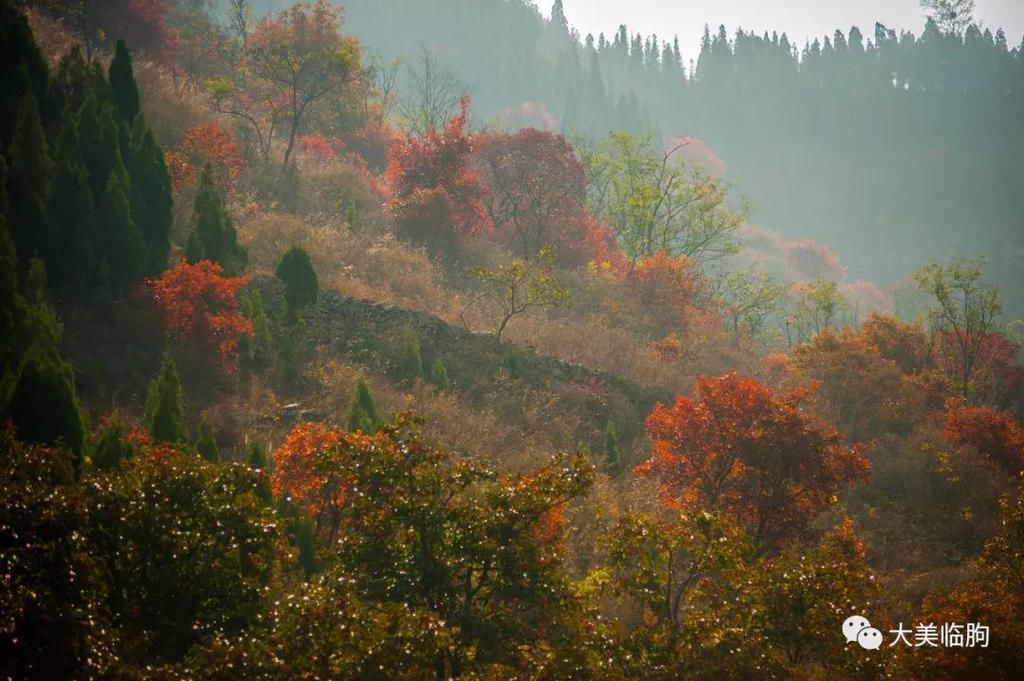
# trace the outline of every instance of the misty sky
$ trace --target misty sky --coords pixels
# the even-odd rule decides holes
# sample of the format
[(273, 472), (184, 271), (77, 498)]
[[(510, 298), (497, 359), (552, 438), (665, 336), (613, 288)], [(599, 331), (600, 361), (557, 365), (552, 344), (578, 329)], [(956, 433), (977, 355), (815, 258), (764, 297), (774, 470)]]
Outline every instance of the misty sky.
[[(791, 40), (801, 47), (806, 39), (833, 33), (837, 27), (846, 32), (853, 25), (860, 27), (866, 38), (872, 38), (875, 22), (879, 21), (896, 30), (905, 28), (919, 35), (924, 23), (924, 15), (917, 0), (628, 0), (563, 0), (568, 20), (583, 35), (605, 33), (610, 39), (620, 23), (626, 23), (633, 33), (638, 31), (645, 35), (656, 33), (663, 41), (679, 34), (684, 60), (696, 59), (704, 23), (710, 24), (713, 30), (720, 24), (725, 24), (731, 37), (739, 25), (746, 30), (787, 32)], [(1003, 26), (1010, 46), (1019, 45), (1024, 34), (1024, 0), (976, 0), (976, 17), (980, 23), (995, 30)], [(550, 0), (537, 0), (546, 15), (551, 5)]]

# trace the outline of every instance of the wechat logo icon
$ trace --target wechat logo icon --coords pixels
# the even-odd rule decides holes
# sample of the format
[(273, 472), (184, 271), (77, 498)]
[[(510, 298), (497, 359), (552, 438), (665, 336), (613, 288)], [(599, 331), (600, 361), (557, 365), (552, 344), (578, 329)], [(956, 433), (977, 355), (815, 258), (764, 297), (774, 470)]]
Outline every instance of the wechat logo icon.
[(867, 650), (876, 650), (880, 648), (882, 643), (882, 634), (880, 630), (873, 628), (868, 620), (864, 616), (855, 615), (847, 618), (842, 625), (842, 631), (847, 643), (856, 642), (863, 648)]

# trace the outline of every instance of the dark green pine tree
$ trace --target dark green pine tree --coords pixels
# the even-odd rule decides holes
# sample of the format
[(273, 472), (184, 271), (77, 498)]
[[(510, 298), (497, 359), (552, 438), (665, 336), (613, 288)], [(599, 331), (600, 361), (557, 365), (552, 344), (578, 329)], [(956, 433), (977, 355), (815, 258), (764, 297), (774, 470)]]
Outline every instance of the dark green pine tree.
[(253, 337), (243, 337), (240, 341), (239, 351), (241, 356), (246, 359), (250, 366), (258, 372), (268, 368), (274, 354), (273, 330), (261, 296), (258, 291), (242, 289), (239, 294), (239, 305), (241, 313), (253, 324)]
[(170, 176), (166, 164), (163, 150), (156, 141), (143, 116), (139, 115), (135, 119), (130, 140), (129, 168), (131, 179), (131, 186), (129, 195), (132, 217), (146, 245), (146, 274), (153, 276), (158, 275), (167, 268), (170, 245), (170, 233), (173, 220), (173, 202)]
[(115, 47), (115, 53), (109, 68), (109, 81), (115, 106), (122, 122), (127, 129), (131, 129), (134, 121), (140, 110), (140, 101), (138, 88), (134, 76), (131, 56), (123, 40), (118, 40)]
[(8, 216), (9, 226), (19, 256), (24, 260), (37, 255), (45, 259), (59, 246), (51, 233), (48, 206), (53, 177), (53, 168), (35, 97), (31, 92), (27, 92), (21, 100), (13, 138), (9, 152), (10, 166), (7, 179), (7, 193), (9, 204)]
[(617, 431), (613, 420), (609, 419), (606, 426), (604, 438), (604, 444), (605, 466), (607, 471), (612, 475), (618, 474), (622, 469), (620, 448)]
[(15, 333), (19, 311), (23, 306), (23, 300), (18, 289), (18, 263), (17, 252), (7, 224), (7, 210), (6, 187), (7, 167), (2, 155), (0, 155), (0, 402), (4, 394), (4, 379), (17, 363)]
[(80, 47), (76, 46), (70, 49), (61, 59), (56, 75), (51, 81), (49, 97), (53, 110), (62, 115), (54, 116), (51, 122), (58, 124), (48, 129), (54, 139), (59, 131), (59, 124), (67, 111), (77, 112), (82, 109), (88, 94), (94, 94), (99, 102), (109, 101), (111, 97), (109, 84), (102, 69), (97, 62), (87, 62), (82, 54)]
[(25, 15), (18, 8), (18, 3), (3, 1), (0, 5), (0, 151), (9, 148), (22, 100), (28, 92), (32, 93), (45, 118), (48, 109), (46, 105), (49, 87), (49, 73), (46, 61), (39, 50)]
[(146, 424), (154, 441), (160, 443), (179, 443), (186, 439), (183, 411), (183, 394), (179, 375), (174, 362), (169, 353), (164, 352), (160, 370), (149, 386), (145, 409)]
[(313, 305), (317, 301), (319, 290), (318, 279), (308, 254), (300, 245), (294, 245), (284, 254), (275, 271), (275, 276), (285, 284), (285, 297), (288, 309), (288, 320), (293, 323), (297, 320), (299, 312), (303, 309)]
[(199, 429), (199, 436), (195, 445), (197, 451), (205, 460), (213, 462), (219, 461), (220, 457), (219, 450), (216, 441), (215, 431), (211, 420), (208, 413), (204, 412), (201, 419)]
[(406, 326), (402, 332), (399, 361), (397, 367), (399, 375), (403, 380), (414, 381), (422, 376), (423, 368), (420, 341), (416, 331), (410, 326)]
[(234, 276), (241, 274), (247, 262), (247, 253), (237, 242), (237, 235), (221, 194), (217, 189), (211, 168), (207, 165), (203, 170), (194, 202), (190, 233), (186, 249), (186, 256), (189, 262), (194, 263), (204, 259), (219, 263), (227, 275)]
[(112, 106), (99, 98), (95, 90), (91, 89), (87, 92), (79, 114), (79, 135), (82, 159), (88, 173), (90, 186), (95, 204), (100, 205), (106, 190), (108, 179), (113, 172), (125, 176), (124, 187), (129, 186), (127, 175), (120, 149), (120, 140), (119, 129)]
[(431, 365), (430, 374), (430, 381), (441, 391), (448, 391), (451, 387), (451, 382), (445, 365), (441, 358), (437, 357)]
[[(6, 377), (4, 390), (0, 390), (0, 395), (8, 394), (15, 378), (14, 370), (30, 352), (40, 350), (56, 357), (60, 356), (59, 351), (62, 327), (55, 311), (46, 298), (47, 283), (45, 265), (37, 258), (30, 258), (23, 282), (18, 286), (18, 275), (21, 269), (17, 264), (16, 252), (12, 246), (3, 260), (13, 264), (4, 267), (13, 267), (16, 272), (5, 276), (8, 285), (14, 283), (16, 288), (25, 291), (23, 296), (17, 289), (9, 301), (14, 333), (5, 339), (4, 372), (11, 370), (12, 375)], [(13, 243), (7, 238), (7, 245)]]
[(98, 222), (101, 232), (102, 256), (109, 269), (109, 282), (112, 292), (122, 294), (127, 291), (144, 276), (147, 252), (145, 244), (133, 221), (122, 175), (113, 172), (109, 177), (106, 190), (98, 212)]
[(50, 218), (54, 224), (61, 247), (55, 250), (50, 263), (55, 284), (64, 289), (76, 288), (78, 292), (84, 292), (91, 284), (96, 271), (98, 238), (96, 227), (96, 212), (87, 172), (81, 158), (77, 115), (66, 110), (57, 141), (54, 159), (55, 163), (55, 177), (50, 199)]
[(56, 348), (41, 344), (32, 349), (21, 362), (12, 395), (4, 410), (4, 419), (12, 422), (20, 439), (26, 442), (41, 443), (64, 443), (75, 455), (75, 468), (79, 470), (86, 447), (86, 425), (79, 403), (74, 383), (73, 369), (69, 363), (58, 355)]
[(3, 381), (17, 363), (17, 342), (15, 336), (18, 322), (24, 302), (18, 291), (18, 263), (16, 249), (7, 227), (5, 215), (0, 214), (0, 402), (5, 394)]
[(376, 405), (369, 388), (364, 378), (359, 377), (355, 385), (353, 397), (346, 422), (346, 428), (350, 431), (361, 431), (365, 433), (374, 433), (379, 429), (381, 422), (377, 412)]
[(106, 471), (117, 467), (121, 462), (130, 458), (134, 455), (134, 448), (128, 436), (128, 428), (122, 413), (115, 412), (109, 419), (101, 431), (91, 458), (94, 466), (99, 470)]
[(270, 504), (273, 498), (270, 482), (270, 467), (266, 449), (260, 442), (253, 440), (249, 446), (248, 465), (256, 472), (257, 476), (256, 496), (265, 503)]
[(298, 563), (307, 578), (311, 577), (317, 572), (318, 562), (316, 554), (315, 525), (312, 519), (303, 515), (294, 519), (292, 524), (295, 544), (298, 550)]

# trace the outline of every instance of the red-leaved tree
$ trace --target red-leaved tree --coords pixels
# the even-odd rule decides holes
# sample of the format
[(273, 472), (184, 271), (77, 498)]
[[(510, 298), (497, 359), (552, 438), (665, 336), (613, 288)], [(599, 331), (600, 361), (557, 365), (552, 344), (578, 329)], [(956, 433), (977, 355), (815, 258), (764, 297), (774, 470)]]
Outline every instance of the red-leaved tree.
[(588, 217), (585, 205), (586, 177), (573, 147), (563, 136), (527, 127), (514, 133), (495, 133), (482, 135), (478, 153), (478, 161), (488, 188), (485, 204), (499, 239), (508, 244), (523, 258), (533, 258), (543, 246), (550, 246), (560, 260), (588, 261), (587, 257), (574, 257), (573, 251), (587, 242)]
[(639, 261), (624, 275), (624, 283), (630, 295), (640, 306), (636, 311), (638, 329), (649, 328), (650, 332), (658, 337), (674, 332), (687, 330), (688, 323), (699, 297), (704, 291), (703, 281), (698, 270), (687, 257), (674, 258), (659, 250), (655, 255)]
[(321, 423), (305, 422), (295, 426), (280, 447), (274, 452), (274, 468), (272, 476), (272, 489), (276, 497), (285, 498), (311, 515), (318, 527), (325, 525), (335, 532), (341, 509), (345, 501), (348, 480), (333, 460), (340, 448), (368, 447), (374, 438), (359, 432), (345, 432), (332, 429)]
[(442, 130), (431, 129), (421, 138), (409, 134), (392, 144), (390, 161), (386, 174), (394, 195), (388, 206), (395, 216), (399, 232), (412, 240), (445, 248), (454, 246), (458, 239), (492, 228), (483, 202), (486, 194), (485, 184), (473, 164), (476, 140), (467, 130), (469, 99), (463, 98), (460, 113), (449, 120)]
[(219, 264), (205, 260), (192, 264), (182, 260), (175, 266), (165, 271), (161, 278), (149, 281), (154, 298), (163, 311), (169, 333), (175, 339), (192, 341), (215, 348), (225, 371), (232, 372), (237, 368), (238, 358), (237, 348), (240, 337), (253, 335), (252, 323), (239, 311), (238, 291), (248, 282), (246, 277), (225, 277)]
[(243, 165), (242, 153), (231, 132), (225, 129), (213, 120), (191, 126), (186, 132), (179, 148), (167, 154), (167, 163), (171, 172), (173, 185), (177, 189), (194, 186), (199, 174), (204, 166), (209, 164), (215, 175), (220, 187), (231, 187), (242, 171)]
[(962, 399), (950, 399), (946, 405), (946, 417), (945, 436), (951, 441), (961, 446), (974, 447), (996, 465), (1014, 475), (1024, 472), (1024, 428), (1011, 414), (989, 407), (970, 407)]
[(728, 513), (746, 526), (762, 547), (772, 546), (783, 539), (799, 534), (828, 504), (844, 484), (866, 478), (871, 470), (862, 445), (846, 446), (840, 433), (829, 425), (814, 421), (801, 406), (808, 397), (806, 393), (778, 394), (758, 381), (729, 374), (714, 378), (699, 378), (693, 399), (679, 396), (672, 406), (658, 405), (647, 418), (647, 430), (652, 443), (652, 457), (635, 469), (635, 473), (658, 481), (663, 503), (688, 512), (702, 510)]

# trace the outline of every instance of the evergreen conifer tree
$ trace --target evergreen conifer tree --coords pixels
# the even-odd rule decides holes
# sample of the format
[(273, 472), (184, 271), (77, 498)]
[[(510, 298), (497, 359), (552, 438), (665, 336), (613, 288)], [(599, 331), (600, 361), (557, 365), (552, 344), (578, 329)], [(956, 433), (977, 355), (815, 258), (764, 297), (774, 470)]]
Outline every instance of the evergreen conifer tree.
[(433, 362), (430, 369), (431, 381), (440, 391), (449, 391), (451, 387), (451, 382), (445, 365), (439, 356)]
[(114, 413), (101, 432), (99, 439), (92, 456), (93, 465), (99, 470), (103, 471), (110, 470), (118, 466), (120, 462), (130, 458), (134, 453), (133, 448), (128, 438), (128, 430), (123, 416), (119, 413)]
[(256, 494), (259, 499), (265, 503), (269, 504), (273, 499), (272, 492), (270, 485), (270, 477), (271, 471), (266, 449), (260, 442), (253, 440), (249, 446), (248, 464), (253, 469), (258, 472), (258, 480), (256, 490)]
[(79, 114), (79, 136), (82, 159), (88, 173), (90, 186), (95, 204), (100, 206), (107, 188), (108, 180), (111, 174), (117, 174), (123, 177), (123, 188), (130, 185), (121, 152), (119, 128), (111, 104), (101, 100), (95, 89), (91, 88), (87, 91)]
[(199, 436), (196, 442), (196, 450), (205, 460), (213, 462), (219, 461), (220, 457), (219, 450), (217, 446), (215, 433), (213, 425), (208, 413), (204, 412), (201, 418), (199, 429)]
[(307, 578), (315, 574), (317, 570), (317, 562), (315, 536), (315, 526), (313, 520), (303, 515), (296, 518), (293, 522), (293, 529), (295, 544), (298, 550), (298, 563)]
[(5, 183), (6, 179), (6, 164), (0, 155), (0, 402), (3, 398), (4, 379), (17, 363), (15, 352), (17, 346), (15, 336), (16, 326), (24, 302), (18, 289), (18, 263), (17, 252), (7, 224)]
[(211, 168), (207, 164), (202, 173), (193, 206), (191, 229), (186, 248), (186, 257), (192, 264), (201, 260), (209, 260), (220, 264), (227, 276), (236, 276), (242, 273), (247, 261), (247, 253), (237, 242), (237, 235), (221, 194), (217, 189)]
[(609, 419), (606, 426), (604, 438), (604, 451), (606, 468), (610, 474), (615, 475), (621, 471), (621, 456), (617, 430), (613, 421)]
[(10, 166), (7, 178), (8, 215), (9, 227), (19, 256), (24, 260), (37, 255), (45, 259), (58, 244), (51, 233), (48, 206), (53, 177), (53, 168), (35, 97), (30, 90), (21, 99), (12, 141), (9, 152)]
[(406, 326), (402, 331), (400, 356), (397, 369), (402, 380), (413, 381), (421, 377), (423, 373), (422, 357), (419, 338), (415, 330), (410, 326)]
[(364, 378), (360, 377), (357, 380), (346, 424), (346, 428), (351, 431), (361, 431), (365, 433), (373, 433), (377, 431), (381, 423), (372, 394)]
[(240, 338), (240, 345), (241, 355), (249, 360), (253, 368), (258, 371), (268, 368), (274, 353), (274, 346), (273, 333), (269, 316), (266, 311), (261, 295), (255, 290), (242, 290), (239, 296), (240, 310), (253, 325), (253, 334), (251, 338), (247, 337)]
[(12, 135), (24, 96), (31, 92), (42, 115), (47, 108), (45, 104), (49, 87), (49, 72), (46, 61), (39, 50), (27, 19), (15, 2), (0, 2), (0, 149), (5, 150), (11, 145)]
[(569, 23), (564, 11), (563, 0), (554, 0), (551, 11), (551, 23), (557, 28), (564, 32), (568, 33), (569, 27)]
[(318, 279), (307, 252), (300, 245), (294, 245), (284, 254), (275, 271), (275, 276), (285, 284), (285, 297), (288, 309), (288, 320), (295, 323), (301, 310), (314, 304), (317, 300), (319, 289)]
[(136, 116), (129, 144), (131, 150), (130, 157), (131, 188), (129, 195), (132, 217), (146, 245), (146, 273), (151, 276), (157, 276), (167, 268), (170, 245), (170, 233), (173, 220), (173, 201), (170, 176), (162, 149), (156, 141), (143, 116)]
[(66, 110), (57, 140), (54, 160), (56, 170), (50, 202), (50, 214), (61, 248), (55, 249), (50, 264), (55, 284), (67, 288), (77, 283), (83, 290), (91, 284), (96, 268), (97, 233), (96, 228), (96, 210), (89, 184), (88, 174), (81, 159), (77, 115)]
[(123, 40), (118, 40), (115, 47), (115, 52), (109, 68), (109, 82), (116, 108), (121, 120), (127, 129), (131, 129), (136, 116), (140, 110), (140, 101), (138, 88), (134, 76), (131, 56)]
[(55, 348), (39, 346), (32, 349), (24, 358), (19, 368), (12, 395), (4, 410), (4, 420), (10, 419), (14, 425), (19, 439), (26, 442), (41, 443), (54, 443), (61, 442), (75, 454), (75, 468), (79, 469), (86, 447), (86, 432), (85, 421), (79, 404), (71, 365), (58, 355)]
[(146, 422), (151, 436), (156, 443), (177, 443), (186, 440), (182, 400), (182, 388), (179, 375), (174, 362), (169, 353), (165, 352), (163, 356), (160, 371), (150, 384), (145, 408)]
[(145, 273), (146, 246), (132, 219), (130, 208), (121, 176), (114, 172), (108, 179), (107, 187), (98, 214), (98, 223), (100, 227), (103, 256), (109, 268), (110, 279), (109, 283), (114, 293), (123, 293), (140, 280)]

